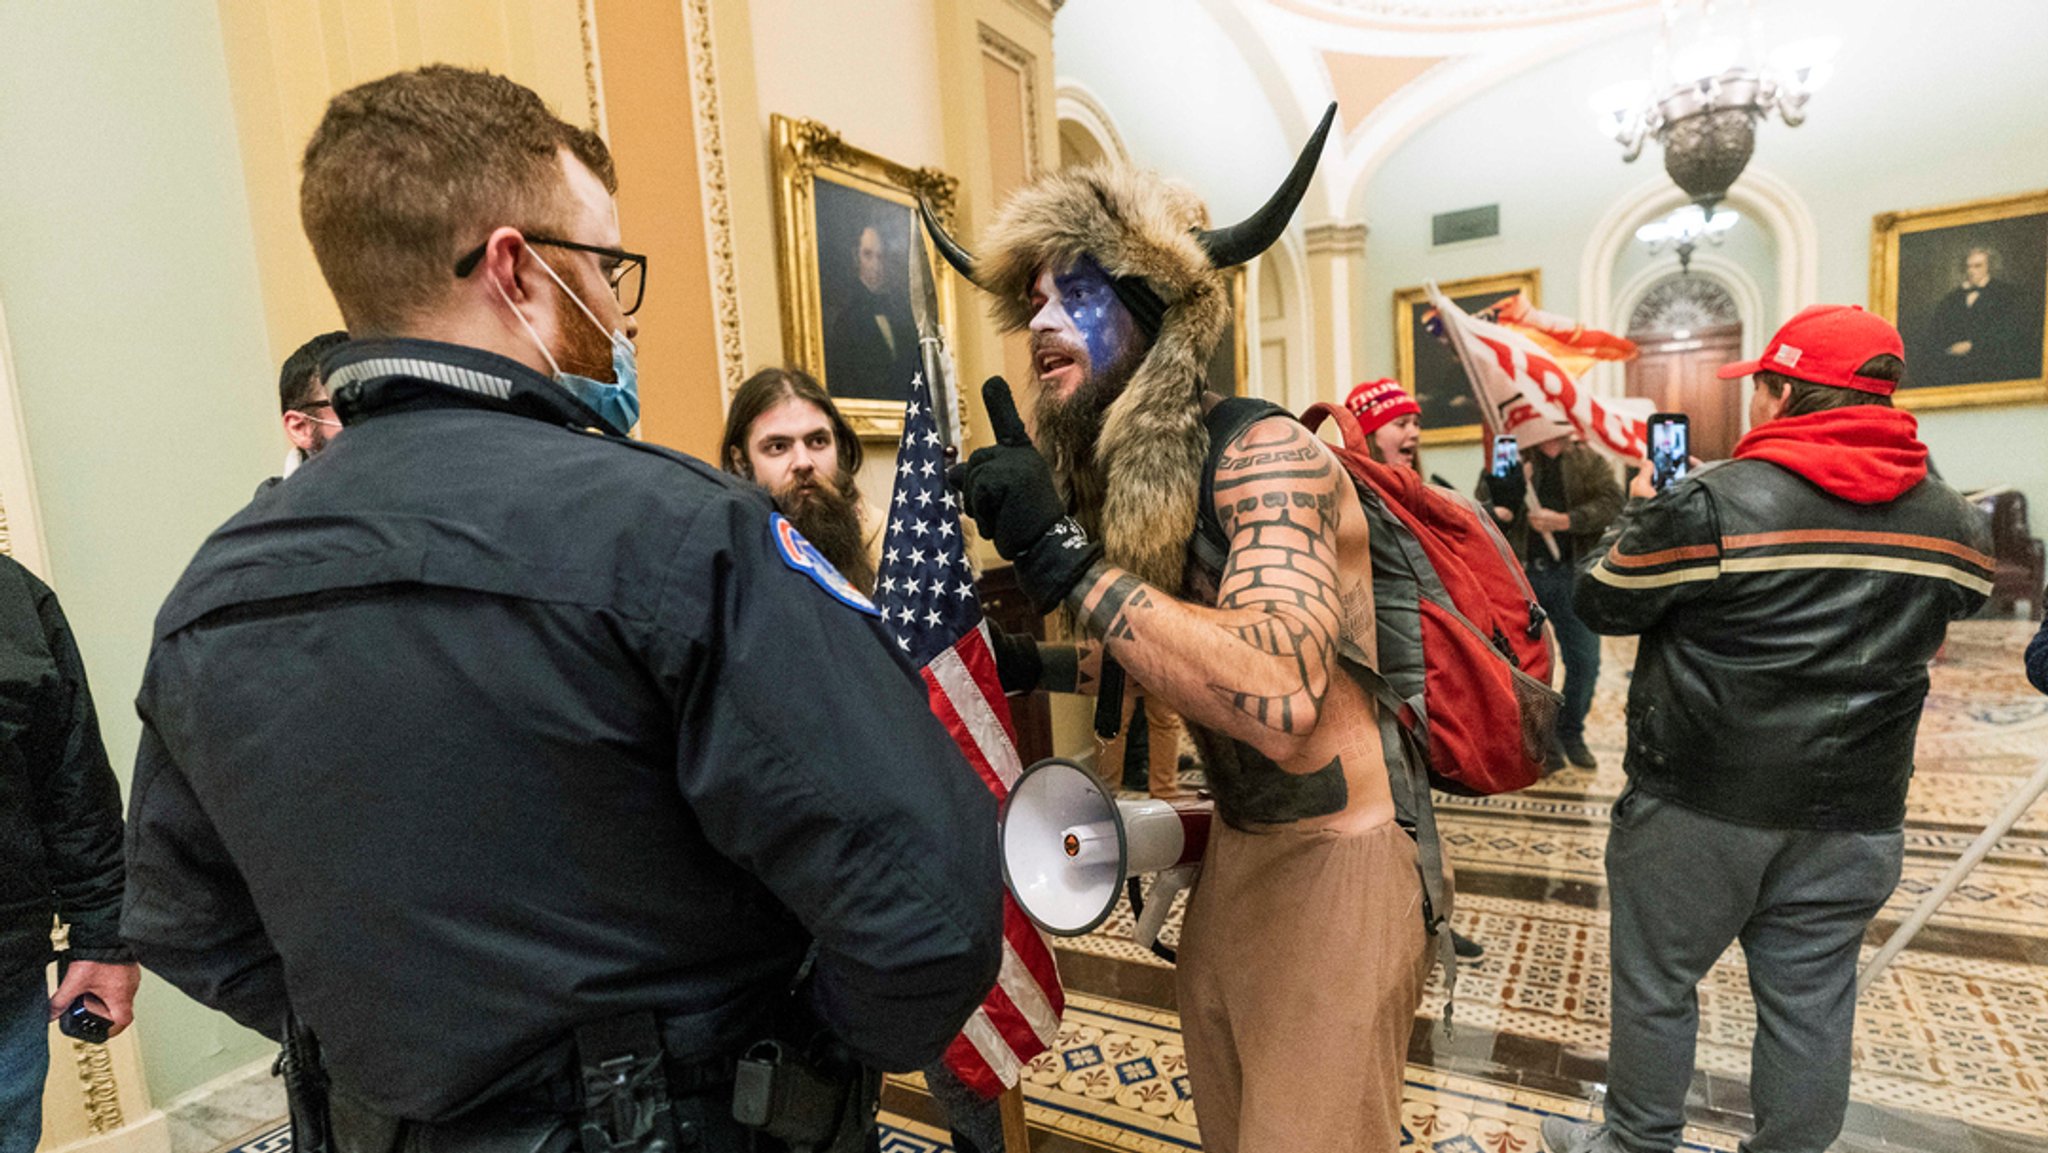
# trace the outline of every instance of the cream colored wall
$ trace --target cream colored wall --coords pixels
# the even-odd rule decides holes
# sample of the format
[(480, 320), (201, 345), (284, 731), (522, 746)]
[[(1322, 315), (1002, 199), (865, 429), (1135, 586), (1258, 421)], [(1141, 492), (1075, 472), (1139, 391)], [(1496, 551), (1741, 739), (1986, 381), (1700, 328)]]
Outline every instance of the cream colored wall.
[(297, 0), (291, 4), (258, 0), (218, 0), (219, 26), (226, 51), (248, 201), (264, 288), (271, 357), (278, 363), (309, 336), (340, 327), (340, 319), (299, 225), (299, 158), (330, 97), (346, 88), (405, 68), (438, 62), (485, 68), (511, 76), (539, 92), (565, 119), (584, 124), (594, 119), (591, 90), (587, 85), (579, 0), (466, 0), (462, 3), (418, 3), (413, 0)]
[[(139, 731), (132, 706), (156, 608), (203, 537), (245, 502), (258, 481), (273, 472), (284, 447), (276, 429), (274, 376), (218, 14), (210, 0), (78, 0), (63, 4), (0, 4), (0, 222), (0, 283), (50, 556), (50, 576), (79, 639), (110, 755), (125, 785)], [(260, 1055), (257, 1038), (147, 978), (138, 1005), (138, 1028), (155, 1094), (165, 1098)]]

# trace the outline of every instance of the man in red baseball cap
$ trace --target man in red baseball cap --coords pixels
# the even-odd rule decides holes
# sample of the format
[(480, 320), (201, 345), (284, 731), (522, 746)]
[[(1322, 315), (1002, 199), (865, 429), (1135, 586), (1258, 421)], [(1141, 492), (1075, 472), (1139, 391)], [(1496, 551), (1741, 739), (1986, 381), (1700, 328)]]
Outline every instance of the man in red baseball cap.
[(1980, 513), (1930, 472), (1913, 417), (1890, 404), (1905, 367), (1899, 332), (1859, 307), (1823, 305), (1804, 309), (1775, 334), (1758, 360), (1723, 367), (1722, 378), (1754, 377), (1749, 429), (1729, 461), (1709, 464), (1658, 493), (1639, 472), (1628, 504), (1595, 553), (1582, 560), (1573, 595), (1579, 616), (1599, 633), (1641, 635), (1628, 704), (1627, 787), (1613, 805), (1606, 861), (1611, 911), (1612, 1023), (1605, 1125), (1546, 1119), (1543, 1143), (1552, 1150), (1670, 1151), (1680, 1140), (1697, 1030), (1696, 985), (1732, 941), (1743, 943), (1758, 1019), (1750, 1086), (1757, 1128), (1750, 1149), (1824, 1150), (1838, 1135), (1847, 1103), (1859, 943), (1900, 876), (1906, 791), (1931, 660), (1950, 622), (1976, 611), (1990, 591), (1989, 531)]
[(1375, 460), (1388, 464), (1418, 469), (1417, 452), (1420, 441), (1420, 407), (1413, 397), (1395, 380), (1387, 378), (1358, 384), (1346, 399), (1346, 406), (1358, 419), (1362, 430), (1367, 434), (1369, 450)]

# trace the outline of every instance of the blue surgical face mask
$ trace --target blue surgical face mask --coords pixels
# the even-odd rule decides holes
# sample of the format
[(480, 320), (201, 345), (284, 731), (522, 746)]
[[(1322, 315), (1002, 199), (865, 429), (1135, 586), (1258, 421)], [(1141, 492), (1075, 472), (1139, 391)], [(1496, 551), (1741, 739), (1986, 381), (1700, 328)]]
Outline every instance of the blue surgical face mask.
[(608, 336), (612, 348), (614, 381), (606, 382), (575, 374), (564, 373), (533, 327), (512, 303), (501, 285), (497, 286), (501, 296), (526, 329), (553, 371), (553, 379), (617, 430), (629, 433), (640, 419), (640, 404), (637, 389), (636, 349), (621, 331), (608, 331), (577, 295), (568, 288), (541, 257), (529, 248), (528, 252), (584, 316)]

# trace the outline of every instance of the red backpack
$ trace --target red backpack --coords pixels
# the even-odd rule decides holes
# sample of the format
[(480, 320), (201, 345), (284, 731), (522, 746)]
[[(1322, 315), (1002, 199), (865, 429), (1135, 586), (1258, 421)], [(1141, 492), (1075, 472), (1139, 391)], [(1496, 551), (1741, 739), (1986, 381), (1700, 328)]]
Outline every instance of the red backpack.
[[(1414, 470), (1373, 461), (1365, 434), (1350, 411), (1322, 402), (1299, 418), (1312, 431), (1327, 418), (1335, 420), (1345, 446), (1334, 450), (1352, 478), (1370, 528), (1378, 649), (1377, 669), (1363, 675), (1397, 717), (1403, 729), (1422, 749), (1432, 786), (1452, 794), (1485, 795), (1520, 789), (1538, 781), (1562, 697), (1548, 685), (1555, 660), (1553, 638), (1520, 563), (1485, 509), (1464, 495), (1426, 483)], [(1253, 421), (1286, 412), (1265, 402), (1233, 397), (1210, 412), (1211, 457)], [(1198, 549), (1215, 557), (1229, 548), (1211, 512), (1213, 463), (1205, 478)]]

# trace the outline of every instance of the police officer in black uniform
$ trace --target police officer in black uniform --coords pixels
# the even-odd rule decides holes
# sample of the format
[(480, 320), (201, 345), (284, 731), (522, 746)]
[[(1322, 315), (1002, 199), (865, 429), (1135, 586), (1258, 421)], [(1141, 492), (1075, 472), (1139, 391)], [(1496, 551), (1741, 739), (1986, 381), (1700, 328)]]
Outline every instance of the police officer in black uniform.
[(935, 1059), (994, 981), (1002, 943), (993, 801), (944, 731), (867, 604), (754, 492), (695, 460), (624, 438), (637, 413), (631, 339), (642, 271), (619, 246), (610, 159), (596, 136), (558, 121), (533, 93), (502, 78), (439, 66), (391, 76), (337, 96), (307, 151), (302, 209), (310, 240), (353, 334), (321, 367), (347, 436), (235, 516), (205, 543), (162, 609), (138, 705), (145, 724), (133, 786), (123, 933), (147, 967), (205, 1003), (276, 1039), (290, 1012), (319, 1048), (335, 1144), (343, 1149), (772, 1149), (831, 1144), (788, 1113), (837, 1110), (838, 1135), (871, 1127), (873, 1082), (852, 1069), (912, 1069)]

